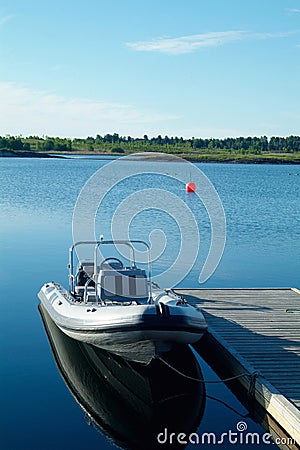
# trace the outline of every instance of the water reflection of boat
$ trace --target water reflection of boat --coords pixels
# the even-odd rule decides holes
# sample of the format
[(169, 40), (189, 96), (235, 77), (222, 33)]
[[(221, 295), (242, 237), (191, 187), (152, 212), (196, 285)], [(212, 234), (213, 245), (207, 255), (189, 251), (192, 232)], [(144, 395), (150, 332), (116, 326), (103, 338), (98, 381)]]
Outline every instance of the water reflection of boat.
[[(79, 241), (70, 248), (69, 276), (69, 291), (65, 290), (60, 284), (52, 282), (46, 283), (41, 289), (38, 296), (54, 322), (68, 336), (110, 351), (131, 360), (147, 363), (154, 357), (170, 350), (173, 344), (193, 344), (201, 338), (207, 327), (205, 320), (201, 311), (188, 304), (185, 299), (171, 291), (161, 289), (151, 281), (151, 268), (150, 249), (147, 243), (140, 241), (101, 241)], [(122, 246), (130, 251), (129, 264), (113, 257), (107, 258), (98, 265), (97, 258), (99, 248), (106, 245), (115, 246)], [(142, 245), (148, 250), (148, 271), (136, 267), (135, 250), (136, 245)], [(75, 250), (80, 246), (89, 249), (93, 246), (94, 252), (94, 258), (78, 261), (77, 271), (73, 262)], [(139, 357), (143, 353), (143, 360)]]
[[(93, 425), (104, 434), (112, 439), (114, 443), (123, 448), (133, 449), (150, 448), (168, 448), (168, 445), (162, 445), (158, 443), (157, 436), (166, 429), (176, 433), (184, 433), (189, 434), (196, 431), (203, 415), (205, 404), (205, 387), (203, 382), (192, 381), (179, 375), (158, 359), (154, 360), (147, 366), (125, 360), (118, 356), (106, 351), (71, 338), (64, 334), (54, 323), (43, 306), (38, 305), (51, 348), (61, 375), (72, 394), (85, 412)], [(164, 355), (164, 359), (171, 365), (182, 368), (186, 374), (192, 377), (203, 380), (202, 373), (196, 358), (188, 346), (180, 345)], [(176, 449), (176, 444), (171, 446)]]

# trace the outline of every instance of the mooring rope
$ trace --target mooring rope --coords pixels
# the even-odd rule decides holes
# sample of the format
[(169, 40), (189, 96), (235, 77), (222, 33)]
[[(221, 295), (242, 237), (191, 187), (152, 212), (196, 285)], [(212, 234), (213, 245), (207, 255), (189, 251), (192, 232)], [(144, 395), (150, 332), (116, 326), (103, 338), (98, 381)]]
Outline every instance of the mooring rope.
[(253, 395), (254, 391), (255, 383), (258, 374), (257, 370), (252, 373), (244, 373), (234, 376), (223, 379), (215, 380), (206, 380), (198, 378), (193, 377), (182, 372), (173, 366), (161, 357), (157, 355), (157, 359), (158, 359), (175, 372), (181, 376), (185, 378), (189, 379), (193, 381), (200, 382), (206, 384), (213, 384), (222, 383), (238, 379), (239, 378), (245, 377), (249, 378), (249, 382), (250, 382), (248, 391), (249, 395)]

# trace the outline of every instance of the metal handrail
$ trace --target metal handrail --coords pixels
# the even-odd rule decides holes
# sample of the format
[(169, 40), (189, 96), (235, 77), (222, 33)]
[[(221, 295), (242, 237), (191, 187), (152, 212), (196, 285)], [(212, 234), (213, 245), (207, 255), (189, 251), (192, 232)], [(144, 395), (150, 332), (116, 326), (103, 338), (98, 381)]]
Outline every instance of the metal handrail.
[(86, 305), (87, 302), (87, 297), (88, 287), (91, 281), (93, 281), (92, 277), (91, 279), (90, 277), (86, 282), (84, 287), (84, 291), (83, 300)]
[[(69, 252), (69, 289), (71, 294), (74, 294), (75, 285), (74, 266), (73, 256), (75, 248), (80, 245), (95, 245), (94, 252), (94, 271), (93, 276), (90, 280), (95, 280), (95, 286), (96, 300), (98, 299), (97, 286), (97, 251), (101, 245), (106, 245), (108, 244), (113, 245), (117, 244), (129, 246), (130, 250), (130, 263), (131, 267), (135, 267), (135, 254), (134, 249), (132, 244), (141, 244), (146, 246), (148, 251), (148, 270), (149, 290), (149, 294), (148, 303), (153, 303), (152, 294), (152, 275), (151, 262), (150, 247), (145, 241), (139, 240), (133, 240), (129, 241), (123, 240), (111, 240), (107, 241), (102, 240), (98, 241), (79, 241), (75, 243), (70, 247)], [(85, 287), (87, 292), (86, 284)]]
[(69, 289), (71, 294), (74, 294), (74, 287), (75, 281), (74, 270), (73, 257), (74, 251), (77, 246), (85, 244), (86, 245), (90, 245), (95, 244), (100, 241), (79, 241), (75, 243), (69, 248), (69, 265), (68, 263), (69, 271)]
[(75, 277), (73, 274), (74, 273), (69, 273), (69, 292), (72, 294), (74, 294)]

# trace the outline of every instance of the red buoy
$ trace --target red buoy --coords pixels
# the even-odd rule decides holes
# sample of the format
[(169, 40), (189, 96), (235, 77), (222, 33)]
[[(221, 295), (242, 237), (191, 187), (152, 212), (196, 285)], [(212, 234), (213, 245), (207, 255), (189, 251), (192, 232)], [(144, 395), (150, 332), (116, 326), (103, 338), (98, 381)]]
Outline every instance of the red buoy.
[(186, 185), (186, 192), (195, 192), (196, 190), (196, 184), (192, 182), (188, 182)]

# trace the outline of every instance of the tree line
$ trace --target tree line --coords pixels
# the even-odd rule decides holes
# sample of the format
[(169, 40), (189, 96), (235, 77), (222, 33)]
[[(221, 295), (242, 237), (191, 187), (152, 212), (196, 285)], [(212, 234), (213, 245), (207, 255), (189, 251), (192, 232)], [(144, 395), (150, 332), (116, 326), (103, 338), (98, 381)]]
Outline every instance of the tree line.
[(197, 138), (193, 137), (188, 139), (181, 137), (158, 136), (149, 138), (146, 134), (141, 138), (136, 138), (129, 136), (121, 136), (117, 133), (102, 135), (98, 134), (94, 137), (67, 139), (69, 138), (29, 136), (24, 138), (12, 136), (0, 137), (0, 149), (7, 149), (17, 151), (36, 151), (55, 152), (90, 151), (99, 151), (121, 153), (136, 151), (161, 151), (169, 153), (192, 153), (194, 154), (206, 152), (211, 153), (215, 152), (232, 153), (249, 153), (253, 154), (270, 153), (291, 153), (300, 152), (300, 136), (279, 137), (275, 136), (269, 138), (266, 136), (257, 137), (217, 138)]

